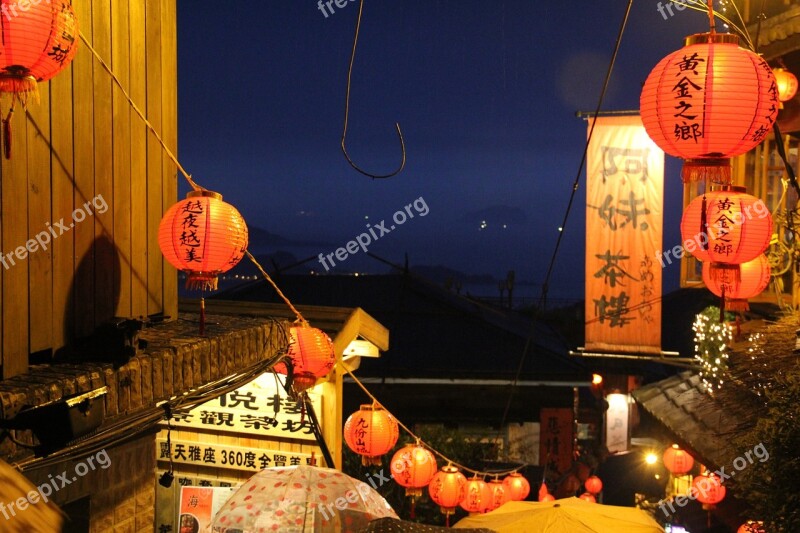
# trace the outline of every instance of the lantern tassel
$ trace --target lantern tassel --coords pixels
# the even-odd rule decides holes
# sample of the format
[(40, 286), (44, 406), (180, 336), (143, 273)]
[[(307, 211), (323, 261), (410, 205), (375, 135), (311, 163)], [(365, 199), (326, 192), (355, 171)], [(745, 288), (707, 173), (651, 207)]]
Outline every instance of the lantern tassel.
[(218, 280), (217, 275), (200, 272), (188, 272), (185, 287), (188, 290), (213, 291), (218, 290)]
[(722, 289), (722, 293), (720, 299), (720, 310), (719, 323), (722, 324), (724, 323), (725, 305), (725, 287), (723, 284)]
[(33, 76), (20, 76), (16, 75), (0, 74), (0, 93), (11, 93), (13, 101), (18, 101), (26, 110), (28, 105), (31, 101), (37, 105), (40, 101), (40, 97), (36, 80)]
[(2, 120), (3, 136), (3, 147), (4, 155), (6, 159), (11, 159), (12, 135), (11, 124), (11, 120), (14, 109), (12, 105), (6, 118)]
[(205, 332), (205, 324), (206, 320), (205, 313), (205, 304), (204, 297), (201, 296), (200, 303), (199, 332), (200, 336), (204, 336)]
[(707, 201), (705, 193), (704, 194), (702, 200), (700, 224), (701, 246), (702, 250), (707, 251), (708, 249), (709, 239), (707, 217)]
[(749, 311), (749, 304), (748, 300), (744, 299), (726, 299), (725, 304), (726, 309), (732, 312), (744, 312)]
[(732, 184), (732, 178), (730, 160), (726, 158), (705, 158), (701, 159), (687, 159), (684, 164), (681, 174), (684, 183), (688, 183), (700, 181), (704, 181), (708, 183), (723, 184)]

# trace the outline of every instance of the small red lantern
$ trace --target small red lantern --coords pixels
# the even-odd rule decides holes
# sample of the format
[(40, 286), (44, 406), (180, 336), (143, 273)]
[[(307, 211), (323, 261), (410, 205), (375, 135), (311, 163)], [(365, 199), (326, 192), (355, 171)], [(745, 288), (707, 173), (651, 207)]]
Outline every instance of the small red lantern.
[(738, 37), (731, 34), (706, 33), (687, 37), (685, 47), (670, 54), (658, 63), (645, 81), (640, 99), (641, 116), (645, 129), (654, 142), (667, 153), (686, 160), (682, 173), (683, 182), (706, 180), (719, 183), (731, 183), (730, 158), (747, 152), (762, 142), (772, 129), (777, 116), (779, 103), (777, 86), (774, 75), (765, 60), (756, 54), (738, 46)]
[(671, 447), (666, 449), (663, 455), (663, 462), (668, 471), (669, 471), (674, 475), (684, 475), (692, 470), (694, 463), (694, 459), (689, 453), (681, 449), (677, 444), (673, 444)]
[(414, 507), (415, 499), (423, 494), (421, 488), (429, 484), (438, 469), (436, 460), (432, 452), (418, 444), (409, 443), (394, 454), (390, 466), (391, 475), (396, 482), (405, 488), (405, 494), (411, 498), (411, 518), (414, 518)]
[(694, 199), (685, 209), (681, 223), (681, 234), (685, 249), (702, 262), (743, 263), (754, 259), (763, 253), (769, 245), (773, 225), (772, 216), (763, 201), (744, 192), (745, 188), (729, 186), (721, 190), (711, 191)]
[(596, 499), (593, 495), (588, 492), (586, 492), (582, 494), (579, 498), (585, 501), (592, 503), (596, 503)]
[(466, 494), (467, 486), (467, 481), (464, 475), (459, 472), (458, 468), (449, 465), (444, 467), (434, 475), (428, 487), (429, 494), (433, 502), (440, 506), (441, 512), (446, 515), (447, 526), (449, 527), (449, 516), (455, 512), (455, 509), (464, 498)]
[(794, 97), (798, 89), (798, 81), (794, 74), (783, 68), (776, 68), (772, 70), (776, 79), (779, 101), (784, 102), (790, 100)]
[(508, 501), (508, 497), (501, 481), (496, 478), (488, 482), (489, 489), (491, 493), (491, 498), (490, 503), (487, 509), (489, 511), (493, 511)]
[(470, 513), (482, 513), (487, 510), (492, 498), (492, 493), (487, 483), (482, 479), (474, 477), (467, 481), (465, 495), (460, 504), (463, 509)]
[(699, 502), (703, 504), (704, 509), (710, 508), (723, 500), (726, 494), (726, 488), (723, 486), (719, 477), (713, 473), (707, 473), (696, 476), (693, 480), (691, 490)]
[(159, 228), (159, 246), (166, 260), (187, 275), (186, 287), (190, 289), (209, 290), (217, 290), (217, 276), (231, 269), (243, 258), (248, 242), (248, 229), (241, 215), (233, 206), (222, 201), (222, 195), (211, 191), (201, 190), (188, 192), (186, 199), (180, 201), (169, 208), (162, 218)]
[[(327, 334), (320, 330), (309, 326), (307, 322), (303, 322), (298, 326), (290, 327), (290, 343), (287, 355), (292, 367), (293, 386), (297, 392), (304, 390), (303, 386), (298, 386), (301, 381), (306, 389), (315, 383), (316, 379), (327, 375), (332, 369), (336, 360), (334, 346)], [(285, 363), (278, 363), (274, 368), (277, 373), (287, 374), (287, 369)]]
[(362, 465), (367, 466), (381, 464), (380, 456), (389, 452), (397, 442), (399, 435), (398, 424), (394, 417), (380, 406), (376, 404), (372, 405), (366, 404), (360, 406), (360, 410), (349, 416), (344, 426), (344, 436), (347, 446), (354, 452), (362, 456)]
[(542, 502), (548, 502), (555, 501), (556, 499), (552, 494), (548, 493), (540, 497), (539, 501)]
[(539, 489), (538, 494), (538, 501), (545, 501), (544, 498), (545, 496), (549, 495), (549, 491), (547, 486), (545, 482), (542, 482)]
[(714, 294), (723, 300), (721, 308), (731, 311), (745, 311), (749, 309), (747, 300), (756, 296), (765, 290), (770, 280), (770, 269), (769, 260), (763, 254), (755, 259), (742, 264), (704, 263), (702, 273), (703, 280), (707, 288)]
[(509, 501), (522, 501), (526, 499), (530, 492), (530, 485), (526, 478), (517, 472), (514, 472), (505, 477), (502, 482)]
[(595, 495), (601, 492), (603, 485), (601, 479), (595, 475), (588, 477), (584, 484), (584, 485), (588, 493)]

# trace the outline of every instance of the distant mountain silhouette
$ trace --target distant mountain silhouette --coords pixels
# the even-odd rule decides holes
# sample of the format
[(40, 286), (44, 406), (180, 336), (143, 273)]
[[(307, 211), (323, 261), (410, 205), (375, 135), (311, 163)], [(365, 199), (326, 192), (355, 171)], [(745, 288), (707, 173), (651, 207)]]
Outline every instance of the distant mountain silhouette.
[(296, 246), (330, 247), (332, 244), (324, 241), (295, 239), (287, 238), (255, 226), (248, 226), (249, 240), (249, 248), (258, 250), (282, 248)]

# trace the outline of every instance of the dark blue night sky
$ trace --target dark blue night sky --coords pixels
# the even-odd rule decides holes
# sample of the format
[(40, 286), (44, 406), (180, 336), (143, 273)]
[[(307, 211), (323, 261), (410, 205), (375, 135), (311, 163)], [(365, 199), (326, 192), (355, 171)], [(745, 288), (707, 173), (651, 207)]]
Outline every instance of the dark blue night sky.
[[(390, 180), (371, 180), (350, 169), (340, 151), (346, 75), (359, 1), (350, 1), (325, 17), (314, 0), (217, 2), (193, 0), (179, 2), (179, 159), (202, 186), (220, 192), (243, 213), (249, 224), (302, 244), (298, 257), (329, 253), (377, 223), (421, 197), (429, 212), (415, 217), (369, 246), (371, 252), (400, 264), (406, 251), (412, 265), (444, 265), (466, 273), (505, 277), (507, 270), (516, 269), (517, 280), (542, 283), (585, 143), (586, 123), (574, 115), (577, 110), (594, 110), (627, 2), (540, 2), (529, 0), (366, 0), (353, 78), (348, 149), (359, 165), (380, 174), (395, 169), (400, 156), (393, 123), (400, 122), (406, 139), (408, 159), (405, 171)], [(681, 46), (685, 35), (706, 31), (707, 17), (688, 10), (664, 18), (653, 1), (635, 2), (603, 109), (637, 109), (640, 87), (652, 67), (665, 55)], [(567, 228), (549, 295), (556, 298), (582, 298), (585, 174)], [(677, 163), (669, 160), (666, 179), (665, 248), (678, 244), (682, 186)], [(343, 264), (345, 269), (383, 271), (386, 267), (357, 253)], [(667, 291), (677, 287), (677, 268), (664, 277)], [(536, 284), (525, 291), (538, 296)], [(315, 260), (307, 268), (323, 269)]]

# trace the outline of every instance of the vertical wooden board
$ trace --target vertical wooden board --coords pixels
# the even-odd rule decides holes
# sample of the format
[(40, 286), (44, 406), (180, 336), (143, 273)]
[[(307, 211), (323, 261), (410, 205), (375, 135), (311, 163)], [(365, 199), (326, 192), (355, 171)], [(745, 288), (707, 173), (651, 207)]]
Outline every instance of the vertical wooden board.
[[(73, 196), (75, 187), (73, 161), (73, 80), (72, 73), (74, 67), (70, 67), (50, 81), (51, 139), (51, 150), (50, 154), (52, 201), (51, 221), (56, 221), (72, 212), (73, 208)], [(73, 285), (73, 256), (75, 249), (75, 234), (76, 230), (53, 240), (50, 244), (52, 251), (53, 268), (52, 275), (52, 348), (57, 351), (69, 343), (74, 326)]]
[[(162, 0), (162, 116), (163, 140), (177, 157), (177, 37), (176, 14), (176, 0)], [(177, 294), (177, 285), (178, 281), (175, 268), (164, 261), (164, 308), (167, 315), (176, 318), (178, 309)], [(176, 175), (177, 171), (174, 163), (165, 156), (164, 161), (164, 173), (162, 206), (164, 211), (177, 201), (177, 186)]]
[[(131, 316), (132, 307), (131, 302), (131, 168), (131, 112), (130, 105), (120, 88), (115, 85), (112, 90), (113, 123), (112, 128), (114, 212), (113, 219), (114, 242), (118, 259), (115, 263), (114, 285), (120, 292), (114, 316), (123, 317)], [(111, 32), (112, 68), (122, 87), (128, 89), (130, 85), (129, 67), (130, 58), (129, 17), (128, 1), (112, 1), (111, 18)]]
[[(164, 273), (163, 265), (165, 262), (158, 246), (158, 230), (161, 218), (165, 208), (162, 203), (163, 189), (163, 150), (153, 133), (147, 133), (147, 169), (146, 176), (147, 198), (147, 245), (148, 249), (147, 280), (148, 293), (147, 314), (154, 314), (164, 311), (163, 277)], [(145, 0), (146, 46), (146, 107), (145, 112), (149, 121), (158, 133), (162, 133), (162, 59), (161, 32), (161, 0)]]
[[(29, 106), (27, 114), (27, 158), (28, 180), (27, 196), (28, 210), (28, 230), (25, 241), (20, 243), (26, 247), (29, 276), (28, 292), (29, 304), (29, 352), (35, 352), (52, 348), (52, 333), (51, 326), (53, 317), (52, 276), (52, 248), (43, 249), (33, 237), (39, 233), (42, 240), (45, 235), (52, 236), (48, 227), (51, 221), (50, 140), (50, 110), (49, 83), (39, 83), (39, 89), (41, 94), (40, 103)], [(71, 236), (68, 231), (58, 237), (67, 239)]]
[[(80, 43), (78, 51), (72, 64), (73, 76), (73, 138), (74, 180), (73, 205), (81, 205), (95, 197), (94, 168), (95, 163), (94, 152), (94, 78), (106, 80), (107, 76), (84, 43)], [(81, 338), (90, 334), (94, 328), (96, 311), (95, 306), (95, 251), (93, 245), (95, 237), (95, 226), (99, 224), (100, 216), (96, 214), (91, 223), (87, 221), (74, 229), (74, 253), (72, 290), (71, 295), (75, 319), (75, 326), (69, 337)], [(80, 30), (91, 44), (93, 38), (93, 24), (91, 0), (72, 0)], [(58, 209), (58, 217), (66, 216), (68, 212)], [(73, 339), (67, 338), (68, 343)]]
[(3, 378), (7, 378), (27, 371), (29, 350), (28, 325), (29, 310), (28, 305), (28, 272), (27, 257), (15, 255), (15, 251), (24, 246), (27, 239), (28, 213), (27, 196), (27, 119), (25, 111), (20, 108), (15, 110), (12, 120), (13, 143), (11, 159), (2, 158), (2, 212), (3, 216), (2, 237), (4, 255), (2, 323), (3, 333)]
[[(131, 288), (131, 316), (146, 316), (148, 312), (148, 234), (146, 230), (148, 221), (147, 208), (147, 130), (141, 118), (131, 111), (130, 135), (131, 139), (131, 162), (130, 171), (131, 193), (131, 269), (132, 273)], [(142, 0), (130, 0), (129, 22), (130, 34), (129, 46), (130, 68), (130, 96), (140, 110), (146, 110), (146, 54), (142, 52), (146, 49), (145, 6)]]
[[(113, 153), (112, 78), (95, 60), (93, 82), (94, 110), (94, 166), (95, 196), (99, 195), (111, 207), (115, 204), (113, 185)], [(115, 276), (120, 258), (114, 244), (114, 208), (110, 207), (105, 213), (94, 216), (95, 238), (94, 292), (95, 308), (95, 325), (109, 320), (115, 315), (120, 289), (115, 283)], [(93, 46), (99, 56), (111, 64), (111, 0), (95, 0), (92, 4)]]

